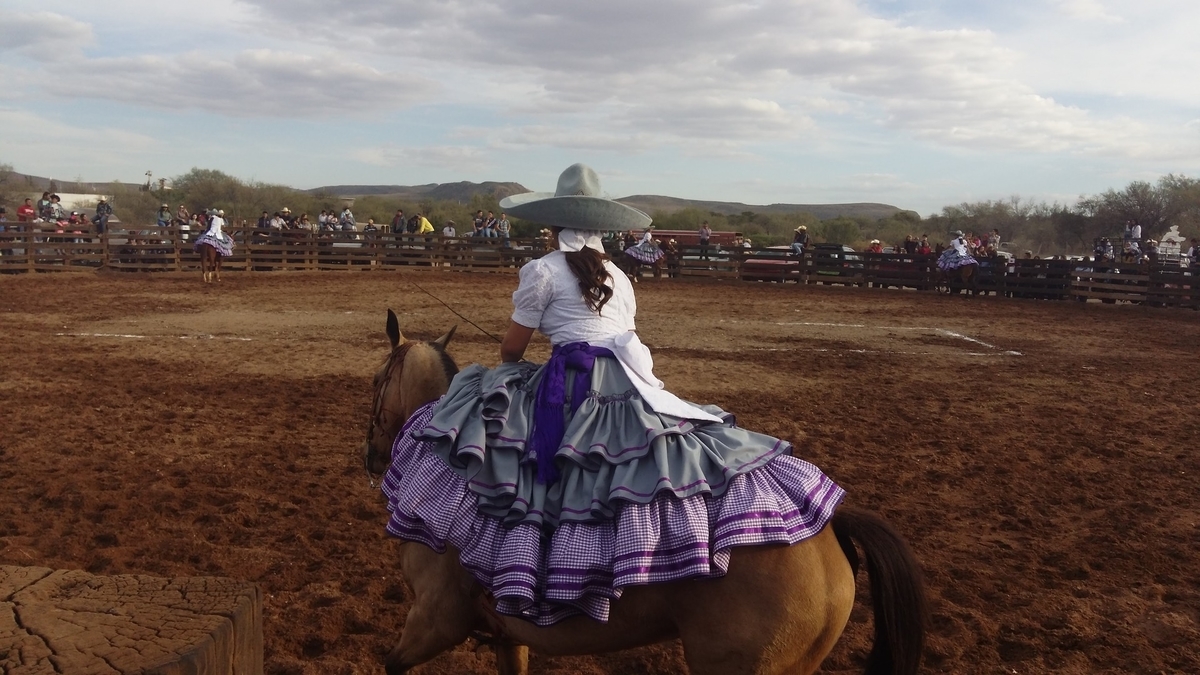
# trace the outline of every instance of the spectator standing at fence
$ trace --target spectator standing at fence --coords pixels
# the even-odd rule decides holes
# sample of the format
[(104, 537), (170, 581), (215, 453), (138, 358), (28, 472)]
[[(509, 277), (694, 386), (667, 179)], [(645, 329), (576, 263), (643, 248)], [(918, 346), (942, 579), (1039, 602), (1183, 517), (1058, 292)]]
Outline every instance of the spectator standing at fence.
[(343, 231), (356, 229), (356, 222), (353, 213), (348, 205), (343, 208), (341, 213), (338, 217), (338, 223)]
[(429, 220), (425, 216), (424, 214), (419, 212), (417, 215), (418, 217), (418, 224), (415, 234), (422, 235), (432, 234), (434, 232), (434, 228)]
[(184, 204), (179, 204), (175, 217), (175, 222), (180, 225), (186, 225), (190, 220), (190, 213)]
[(701, 259), (706, 260), (708, 259), (708, 249), (709, 243), (712, 233), (709, 223), (705, 219), (702, 223), (698, 231), (698, 240), (700, 248), (700, 255)]
[(481, 237), (485, 236), (483, 232), (485, 219), (483, 210), (478, 210), (472, 221), (472, 229), (471, 236), (476, 237)]
[(36, 210), (37, 216), (45, 219), (49, 219), (49, 209), (51, 204), (50, 193), (48, 192), (43, 192), (42, 197), (36, 202)]
[(271, 225), (271, 217), (268, 212), (264, 210), (261, 215), (256, 224), (257, 229), (262, 230), (266, 230), (270, 229)]
[(442, 230), (442, 236), (448, 238), (453, 238), (457, 236), (457, 234), (455, 226), (455, 222), (452, 220), (447, 220)]
[(871, 253), (883, 253), (883, 248), (880, 240), (876, 239), (872, 239), (868, 248), (867, 251)]
[(1192, 265), (1200, 265), (1200, 240), (1193, 238), (1190, 241), (1191, 245), (1187, 253)]
[(494, 212), (488, 211), (487, 216), (484, 222), (484, 226), (485, 236), (491, 238), (495, 238), (498, 236), (497, 227), (498, 222), (494, 215)]
[(277, 211), (273, 215), (268, 224), (269, 229), (275, 232), (280, 232), (284, 229), (285, 221), (281, 212)]
[(390, 225), (390, 229), (391, 233), (404, 234), (406, 222), (403, 210), (398, 209), (392, 219)]
[(104, 234), (107, 229), (107, 225), (109, 220), (113, 214), (112, 206), (107, 202), (106, 198), (102, 196), (99, 200), (92, 219), (92, 222), (95, 226), (98, 234)]
[(987, 246), (992, 248), (998, 250), (1001, 242), (1001, 238), (1000, 233), (998, 229), (993, 229), (993, 231), (989, 234), (987, 242)]
[(1131, 231), (1132, 240), (1136, 242), (1141, 242), (1143, 233), (1141, 225), (1135, 221), (1132, 226)]
[(36, 211), (33, 206), (31, 198), (26, 198), (22, 204), (18, 208), (16, 212), (18, 222), (31, 222), (36, 216)]
[(61, 204), (61, 198), (55, 194), (50, 196), (51, 202), (49, 209), (50, 211), (50, 220), (57, 222), (66, 220), (68, 216)]
[(156, 225), (159, 227), (167, 227), (171, 224), (172, 216), (168, 203), (162, 203), (156, 215)]
[(1133, 233), (1133, 220), (1127, 220), (1124, 225), (1123, 241), (1128, 242), (1134, 240)]
[(499, 220), (497, 221), (496, 230), (498, 236), (503, 239), (503, 246), (509, 246), (511, 231), (511, 223), (507, 218), (506, 213), (502, 212)]

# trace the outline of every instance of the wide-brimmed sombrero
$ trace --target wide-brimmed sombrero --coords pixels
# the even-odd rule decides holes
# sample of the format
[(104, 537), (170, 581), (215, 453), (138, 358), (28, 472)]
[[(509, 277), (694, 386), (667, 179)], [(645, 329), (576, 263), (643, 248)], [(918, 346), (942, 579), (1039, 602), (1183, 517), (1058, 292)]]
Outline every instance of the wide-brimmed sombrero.
[(533, 192), (509, 196), (500, 201), (499, 206), (509, 215), (544, 225), (573, 229), (615, 231), (646, 228), (652, 222), (652, 218), (640, 210), (601, 196), (599, 177), (593, 169), (582, 164), (574, 164), (561, 173), (555, 193)]

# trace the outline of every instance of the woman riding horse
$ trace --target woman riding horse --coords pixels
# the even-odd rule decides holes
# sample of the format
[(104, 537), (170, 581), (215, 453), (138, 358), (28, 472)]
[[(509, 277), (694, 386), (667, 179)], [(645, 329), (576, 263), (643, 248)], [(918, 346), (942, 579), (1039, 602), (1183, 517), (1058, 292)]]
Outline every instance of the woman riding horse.
[(223, 210), (216, 210), (211, 218), (208, 228), (196, 241), (193, 248), (201, 254), (201, 262), (204, 282), (211, 283), (214, 279), (220, 282), (220, 258), (232, 255), (233, 247), (233, 241), (231, 237), (222, 231), (225, 223)]
[(653, 233), (654, 227), (651, 225), (646, 228), (642, 236), (637, 244), (626, 249), (625, 253), (642, 264), (651, 266), (658, 262), (664, 255), (661, 249), (653, 239)]
[(969, 265), (977, 265), (978, 261), (971, 255), (962, 231), (957, 230), (947, 249), (942, 253), (937, 262), (937, 267), (945, 273)]
[[(739, 508), (755, 501), (751, 493), (768, 488), (737, 477), (767, 466), (762, 480), (799, 497), (794, 509), (804, 514), (786, 525), (784, 536), (745, 535), (744, 543), (791, 543), (820, 531), (843, 496), (842, 490), (812, 466), (788, 456), (790, 443), (733, 426), (732, 416), (715, 407), (690, 404), (667, 391), (653, 373), (651, 355), (635, 333), (636, 304), (631, 283), (602, 253), (602, 232), (648, 224), (649, 217), (636, 209), (602, 198), (595, 172), (577, 163), (562, 174), (556, 194), (534, 193), (507, 198), (501, 206), (517, 217), (552, 226), (559, 249), (523, 267), (513, 299), (515, 308), (500, 350), (501, 366), (490, 370), (475, 364), (459, 373), (434, 413), (412, 435), (433, 444), (434, 453), (468, 479), (490, 540), (526, 543), (469, 553), (484, 556), (477, 564), (488, 569), (507, 569), (532, 550), (555, 564), (530, 566), (529, 572), (487, 578), (499, 611), (545, 625), (580, 612), (604, 622), (610, 601), (626, 585), (724, 574), (729, 546), (708, 553), (710, 516), (715, 508), (739, 528), (774, 530), (780, 523)], [(522, 360), (531, 337), (539, 329), (553, 344), (551, 360), (542, 366)], [(626, 561), (615, 559), (614, 541), (603, 539), (620, 513), (621, 550), (638, 552)], [(674, 547), (685, 543), (702, 548), (682, 558)], [(679, 528), (667, 534), (649, 523), (670, 521)], [(602, 581), (588, 571), (604, 570)], [(735, 499), (722, 501), (732, 489)]]
[[(372, 439), (380, 417), (399, 409), (408, 420), (395, 438), (384, 488), (391, 514), (387, 528), (393, 536), (429, 547), (406, 558), (405, 575), (416, 575), (415, 602), (400, 645), (388, 656), (389, 672), (401, 672), (461, 640), (472, 625), (466, 588), (439, 561), (453, 555), (482, 589), (483, 615), (491, 630), (509, 640), (567, 654), (619, 648), (680, 635), (694, 672), (732, 672), (723, 661), (788, 664), (798, 672), (814, 671), (840, 634), (853, 600), (852, 543), (866, 531), (849, 525), (856, 516), (834, 513), (845, 492), (816, 467), (790, 455), (791, 443), (734, 426), (733, 416), (716, 407), (692, 404), (667, 391), (653, 373), (652, 357), (635, 332), (636, 304), (631, 283), (603, 254), (602, 233), (650, 224), (647, 214), (603, 197), (596, 173), (577, 163), (561, 174), (556, 192), (516, 195), (500, 202), (509, 214), (553, 228), (558, 249), (522, 267), (511, 320), (494, 370), (475, 364), (454, 375), (445, 396), (415, 408), (386, 394), (390, 382), (418, 382), (403, 364), (415, 343), (403, 343), (393, 315), (388, 320), (394, 355), (376, 377), (376, 418), (366, 446), (368, 467), (372, 467)], [(876, 614), (884, 636), (880, 650), (899, 672), (913, 672), (919, 659), (923, 601), (914, 561), (904, 552), (893, 579), (910, 587), (912, 600), (896, 615), (907, 627)], [(550, 359), (541, 365), (522, 360), (535, 330), (547, 335), (553, 348)], [(744, 614), (738, 622), (764, 622), (760, 629), (729, 635), (715, 625)], [(439, 378), (448, 335), (423, 353)], [(864, 544), (870, 561), (884, 548), (907, 551), (893, 534), (886, 544)], [(872, 591), (885, 604), (900, 608), (894, 586)], [(688, 581), (722, 579), (724, 586), (689, 587)], [(811, 583), (794, 579), (803, 570), (814, 575)], [(840, 520), (850, 528), (833, 536)]]

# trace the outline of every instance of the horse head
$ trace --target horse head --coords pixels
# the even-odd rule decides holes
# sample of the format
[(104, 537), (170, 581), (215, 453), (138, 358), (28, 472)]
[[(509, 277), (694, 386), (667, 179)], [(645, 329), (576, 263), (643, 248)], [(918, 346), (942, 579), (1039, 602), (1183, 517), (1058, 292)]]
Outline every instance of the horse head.
[(458, 371), (456, 363), (444, 350), (456, 331), (456, 326), (436, 340), (429, 342), (406, 340), (402, 334), (395, 313), (389, 309), (386, 330), (392, 349), (388, 358), (374, 376), (372, 415), (366, 439), (362, 447), (363, 458), (367, 471), (372, 474), (382, 474), (390, 463), (392, 446), (399, 431), (415, 410), (445, 394), (453, 377)]

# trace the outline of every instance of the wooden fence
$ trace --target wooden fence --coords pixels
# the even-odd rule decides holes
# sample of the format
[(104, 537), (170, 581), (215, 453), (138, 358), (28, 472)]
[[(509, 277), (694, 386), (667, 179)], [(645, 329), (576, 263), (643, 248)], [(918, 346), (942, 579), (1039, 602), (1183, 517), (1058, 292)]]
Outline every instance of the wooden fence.
[[(223, 268), (253, 271), (306, 270), (377, 270), (416, 266), (436, 269), (511, 273), (547, 251), (544, 239), (514, 239), (505, 246), (501, 240), (381, 233), (264, 232), (247, 228), (230, 232), (235, 242), (234, 255), (224, 260)], [(973, 290), (978, 293), (1017, 298), (1142, 303), (1152, 306), (1200, 308), (1200, 266), (1183, 267), (1177, 263), (1135, 264), (1023, 259), (1007, 261), (998, 258), (981, 260)], [(782, 249), (723, 249), (716, 247), (683, 246), (669, 271), (672, 275), (760, 282), (838, 285), (930, 291), (938, 285), (935, 256), (849, 252), (817, 248), (797, 257)], [(53, 226), (7, 223), (7, 231), (0, 232), (0, 273), (100, 268), (131, 271), (198, 271), (201, 263), (191, 247), (197, 234), (177, 227), (114, 229), (100, 236), (89, 231), (63, 231)]]
[[(249, 271), (382, 269), (403, 266), (417, 266), (478, 271), (513, 272), (528, 261), (545, 253), (545, 240), (512, 240), (506, 247), (500, 239), (452, 238), (403, 234), (338, 232), (322, 233), (296, 231), (266, 232), (249, 229), (229, 231), (235, 243), (233, 255), (223, 259), (222, 268)], [(177, 227), (113, 229), (99, 235), (89, 231), (70, 231), (43, 224), (14, 226), (10, 223), (6, 232), (0, 232), (0, 272), (45, 271), (88, 268), (149, 272), (166, 271), (183, 272), (200, 270), (200, 256), (191, 249), (198, 233)]]

